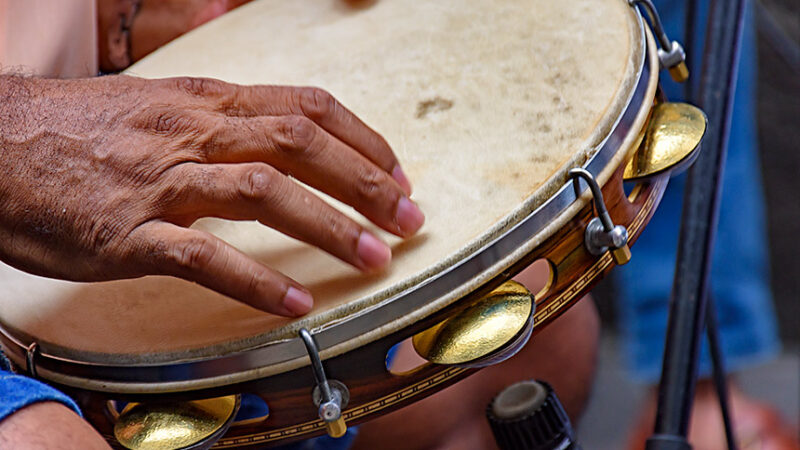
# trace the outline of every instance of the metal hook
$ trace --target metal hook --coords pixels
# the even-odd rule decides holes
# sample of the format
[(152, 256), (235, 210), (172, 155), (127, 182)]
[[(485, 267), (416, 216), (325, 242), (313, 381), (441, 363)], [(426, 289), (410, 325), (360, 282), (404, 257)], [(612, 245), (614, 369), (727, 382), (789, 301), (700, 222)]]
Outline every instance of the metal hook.
[(667, 68), (674, 81), (681, 83), (687, 80), (689, 76), (688, 68), (685, 62), (686, 58), (684, 48), (676, 41), (670, 41), (665, 31), (659, 15), (652, 1), (650, 0), (628, 0), (629, 5), (633, 7), (640, 4), (646, 10), (651, 22), (651, 28), (659, 42), (660, 46), (658, 53), (660, 62), (663, 67)]
[(312, 335), (304, 327), (298, 332), (306, 348), (310, 358), (312, 370), (316, 384), (319, 388), (321, 390), (323, 401), (327, 402), (332, 400), (332, 396), (329, 384), (323, 368), (321, 360), (319, 356), (317, 344)]
[(35, 361), (35, 357), (38, 352), (39, 346), (37, 342), (32, 342), (27, 348), (26, 355), (26, 359), (27, 371), (32, 378), (37, 378), (37, 371)]
[(592, 192), (593, 200), (598, 215), (590, 221), (585, 230), (584, 241), (587, 250), (592, 254), (598, 256), (610, 250), (614, 262), (620, 266), (629, 262), (631, 255), (628, 243), (628, 233), (626, 227), (614, 224), (608, 212), (600, 187), (592, 174), (583, 168), (574, 168), (569, 171), (569, 175), (572, 179), (577, 198), (581, 195), (580, 179), (584, 179)]
[(594, 204), (598, 214), (598, 216), (603, 225), (604, 230), (608, 232), (612, 230), (614, 226), (606, 207), (601, 189), (592, 174), (583, 168), (574, 168), (569, 171), (569, 176), (573, 179), (576, 197), (580, 196), (580, 188), (579, 179), (584, 179), (592, 193)]
[(306, 328), (299, 329), (299, 335), (305, 346), (311, 362), (311, 366), (316, 385), (312, 393), (312, 399), (318, 408), (318, 415), (325, 423), (329, 435), (338, 438), (345, 434), (347, 427), (342, 415), (342, 409), (347, 403), (349, 399), (349, 392), (344, 384), (335, 380), (328, 380), (325, 373), (319, 353), (317, 344), (314, 338)]

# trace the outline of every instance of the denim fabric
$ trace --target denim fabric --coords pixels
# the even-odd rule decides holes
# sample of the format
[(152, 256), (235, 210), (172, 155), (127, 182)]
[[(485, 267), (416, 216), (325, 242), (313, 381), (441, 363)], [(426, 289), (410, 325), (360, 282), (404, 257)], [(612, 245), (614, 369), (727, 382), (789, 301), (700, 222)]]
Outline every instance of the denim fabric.
[[(711, 292), (716, 305), (726, 366), (731, 371), (768, 359), (777, 353), (779, 346), (769, 281), (764, 203), (757, 151), (756, 108), (756, 67), (757, 63), (752, 8), (748, 8), (734, 102), (731, 132), (724, 175), (719, 223), (712, 262), (711, 279)], [(635, 379), (645, 382), (657, 382), (660, 374), (668, 311), (668, 305), (673, 279), (685, 175), (672, 180), (654, 217), (634, 247), (632, 262), (616, 271), (619, 289), (618, 305), (622, 338), (628, 365)], [(657, 3), (668, 33), (672, 39), (683, 40), (684, 1), (666, 0)], [(698, 43), (693, 54), (688, 54), (695, 84), (699, 80), (703, 29), (707, 12), (703, 10), (698, 21)], [(674, 100), (682, 99), (682, 88), (662, 74), (663, 86), (668, 97)], [(711, 365), (704, 341), (699, 369), (701, 376), (710, 375)]]
[(59, 402), (72, 409), (80, 415), (80, 411), (76, 404), (67, 396), (47, 385), (27, 377), (11, 373), (8, 362), (0, 352), (0, 421), (21, 409), (36, 402), (49, 401)]

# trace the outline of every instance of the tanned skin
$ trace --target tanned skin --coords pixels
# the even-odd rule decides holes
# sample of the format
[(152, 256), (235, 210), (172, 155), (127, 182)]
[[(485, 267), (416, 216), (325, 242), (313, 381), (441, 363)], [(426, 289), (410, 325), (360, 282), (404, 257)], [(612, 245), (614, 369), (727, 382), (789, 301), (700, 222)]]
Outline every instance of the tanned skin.
[(322, 249), (364, 271), (379, 270), (390, 262), (391, 252), (377, 237), (293, 180), (291, 176), (350, 205), (381, 228), (404, 238), (417, 232), (425, 218), (409, 198), (410, 188), (387, 142), (321, 89), (265, 86), (242, 87), (215, 80), (186, 78), (150, 80), (121, 76), (65, 81), (0, 76), (0, 146), (4, 159), (0, 171), (0, 260), (30, 273), (75, 281), (96, 281), (138, 277), (152, 274), (169, 275), (193, 281), (264, 311), (288, 317), (308, 313), (312, 298), (300, 284), (252, 259), (208, 233), (188, 228), (198, 218), (210, 216), (238, 220), (255, 220)]

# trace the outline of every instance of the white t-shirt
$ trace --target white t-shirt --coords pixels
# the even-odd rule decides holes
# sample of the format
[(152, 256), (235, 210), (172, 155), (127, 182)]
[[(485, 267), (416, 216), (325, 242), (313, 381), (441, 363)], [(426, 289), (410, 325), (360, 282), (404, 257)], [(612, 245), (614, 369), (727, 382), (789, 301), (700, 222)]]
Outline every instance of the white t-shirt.
[(70, 78), (94, 76), (98, 71), (96, 0), (0, 0), (0, 72), (4, 73), (8, 72), (59, 78)]

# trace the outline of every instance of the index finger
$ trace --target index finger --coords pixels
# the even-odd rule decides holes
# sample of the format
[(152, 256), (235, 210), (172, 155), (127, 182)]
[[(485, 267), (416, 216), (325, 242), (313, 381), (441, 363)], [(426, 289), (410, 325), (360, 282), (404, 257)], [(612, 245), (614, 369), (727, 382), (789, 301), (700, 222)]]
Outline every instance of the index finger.
[(133, 260), (142, 265), (148, 274), (173, 276), (194, 282), (263, 311), (287, 317), (296, 317), (308, 313), (313, 305), (313, 299), (309, 291), (297, 282), (274, 270), (261, 264), (210, 233), (178, 226), (167, 222), (153, 221), (141, 225), (131, 236), (137, 251)]

